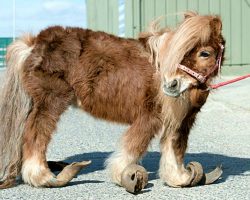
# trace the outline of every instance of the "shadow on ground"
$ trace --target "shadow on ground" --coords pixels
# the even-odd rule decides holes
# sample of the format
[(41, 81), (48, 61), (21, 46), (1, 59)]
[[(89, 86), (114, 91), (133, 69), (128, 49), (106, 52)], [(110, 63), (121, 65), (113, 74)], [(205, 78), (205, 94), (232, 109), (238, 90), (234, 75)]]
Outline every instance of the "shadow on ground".
[[(248, 176), (243, 173), (250, 171), (250, 158), (246, 158), (232, 157), (224, 155), (208, 153), (190, 153), (185, 156), (185, 163), (192, 161), (198, 161), (203, 165), (205, 172), (212, 170), (217, 165), (222, 164), (224, 173), (223, 171), (222, 179), (220, 179), (218, 183), (226, 181), (229, 176)], [(86, 153), (75, 155), (66, 159), (65, 161), (70, 163), (72, 162), (86, 160), (92, 160), (92, 164), (88, 167), (86, 169), (82, 170), (80, 174), (85, 174), (101, 170), (104, 170), (104, 163), (106, 159), (110, 156), (112, 152), (92, 152), (90, 153)], [(149, 180), (159, 179), (157, 175), (159, 166), (160, 154), (159, 152), (148, 152), (146, 156), (143, 159), (142, 163), (149, 173)]]

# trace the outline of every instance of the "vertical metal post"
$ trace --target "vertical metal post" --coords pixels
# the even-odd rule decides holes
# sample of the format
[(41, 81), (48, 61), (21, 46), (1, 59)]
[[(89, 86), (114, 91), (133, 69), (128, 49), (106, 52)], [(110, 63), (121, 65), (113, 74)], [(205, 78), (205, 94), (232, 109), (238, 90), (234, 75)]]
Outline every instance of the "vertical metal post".
[(16, 35), (15, 33), (16, 29), (16, 18), (15, 20), (16, 16), (16, 4), (15, 0), (12, 0), (12, 5), (13, 3), (12, 10), (13, 14), (12, 27), (12, 33), (13, 41), (15, 41)]

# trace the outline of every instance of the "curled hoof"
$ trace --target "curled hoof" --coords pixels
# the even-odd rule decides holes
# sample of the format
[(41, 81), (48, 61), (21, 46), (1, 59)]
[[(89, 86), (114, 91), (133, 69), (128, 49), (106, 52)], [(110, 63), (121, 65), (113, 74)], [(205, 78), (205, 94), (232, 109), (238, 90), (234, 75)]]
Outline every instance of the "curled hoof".
[(49, 161), (47, 162), (48, 164), (49, 169), (53, 172), (61, 171), (68, 165), (70, 164), (62, 161)]
[(218, 180), (221, 176), (223, 172), (222, 167), (222, 165), (218, 166), (214, 169), (214, 170), (210, 172), (205, 174), (205, 175), (200, 183), (200, 184), (204, 184), (202, 185), (207, 184), (205, 185), (211, 184)]
[(92, 162), (90, 161), (83, 161), (81, 162), (75, 162), (66, 166), (64, 166), (63, 170), (55, 177), (52, 179), (47, 183), (47, 187), (60, 187), (64, 186), (76, 176), (79, 172), (79, 171), (87, 166)]
[(189, 162), (187, 166), (187, 170), (189, 170), (191, 175), (190, 177), (189, 184), (186, 186), (192, 186), (190, 187), (197, 185), (206, 185), (211, 184), (218, 180), (221, 176), (223, 172), (222, 170), (222, 166), (219, 166), (214, 169), (214, 170), (209, 173), (206, 173), (206, 175), (203, 171), (203, 168), (201, 164), (198, 162)]
[(187, 167), (188, 171), (190, 171), (191, 174), (188, 186), (190, 186), (191, 187), (199, 184), (203, 177), (204, 176), (203, 169), (202, 165), (198, 162), (193, 162), (195, 161), (188, 163)]
[(129, 192), (134, 194), (139, 192), (147, 185), (148, 181), (148, 174), (145, 168), (139, 165), (135, 164), (130, 164), (132, 165), (128, 165), (123, 171), (121, 177), (121, 185)]

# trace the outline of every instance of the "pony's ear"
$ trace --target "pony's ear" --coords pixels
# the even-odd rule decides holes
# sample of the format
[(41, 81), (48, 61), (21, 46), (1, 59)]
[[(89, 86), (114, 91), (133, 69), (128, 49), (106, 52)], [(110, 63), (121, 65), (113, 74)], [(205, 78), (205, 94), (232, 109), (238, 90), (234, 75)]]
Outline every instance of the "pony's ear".
[(199, 14), (193, 11), (188, 11), (184, 13), (184, 19), (187, 19), (198, 15)]
[(221, 34), (222, 28), (222, 22), (220, 17), (219, 16), (215, 16), (212, 21), (212, 26), (214, 29), (217, 36), (219, 36)]
[(153, 36), (153, 33), (149, 32), (140, 32), (138, 36), (139, 39), (148, 39), (149, 37)]

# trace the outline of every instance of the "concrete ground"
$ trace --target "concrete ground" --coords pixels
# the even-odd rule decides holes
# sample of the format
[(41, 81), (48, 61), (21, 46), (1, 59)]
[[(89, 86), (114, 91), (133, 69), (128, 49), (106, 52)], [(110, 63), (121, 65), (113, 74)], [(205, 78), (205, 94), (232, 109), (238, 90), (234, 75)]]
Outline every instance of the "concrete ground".
[[(186, 156), (186, 162), (193, 160), (201, 162), (207, 171), (211, 170), (215, 165), (222, 163), (224, 171), (222, 177), (216, 184), (189, 188), (172, 188), (167, 186), (158, 178), (157, 173), (160, 156), (158, 144), (158, 138), (153, 141), (147, 155), (142, 162), (145, 168), (150, 172), (148, 187), (142, 193), (135, 195), (128, 193), (122, 188), (113, 184), (109, 179), (106, 171), (103, 166), (105, 159), (115, 150), (117, 142), (121, 135), (128, 127), (97, 120), (79, 110), (71, 108), (64, 114), (60, 121), (58, 129), (49, 147), (48, 154), (48, 160), (64, 160), (70, 162), (91, 159), (92, 163), (89, 167), (85, 169), (65, 187), (61, 188), (34, 188), (24, 184), (21, 184), (16, 187), (4, 190), (0, 190), (0, 199), (20, 200), (23, 199), (38, 200), (57, 199), (70, 199), (74, 200), (83, 199), (103, 199), (107, 200), (114, 199), (122, 200), (137, 199), (149, 200), (158, 199), (225, 199), (250, 199), (250, 92), (250, 78), (220, 89), (213, 91), (198, 117), (198, 121), (192, 130), (189, 142), (189, 147)], [(230, 77), (224, 77), (225, 80)]]

